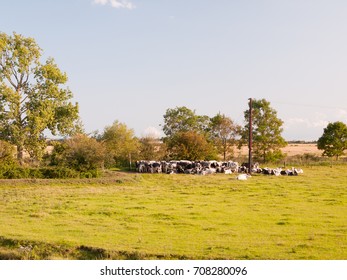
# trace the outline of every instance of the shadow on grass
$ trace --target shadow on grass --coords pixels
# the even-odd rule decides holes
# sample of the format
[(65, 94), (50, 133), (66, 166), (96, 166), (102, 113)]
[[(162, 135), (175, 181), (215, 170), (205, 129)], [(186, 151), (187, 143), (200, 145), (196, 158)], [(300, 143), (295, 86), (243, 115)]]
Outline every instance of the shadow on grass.
[(109, 251), (102, 248), (99, 248), (81, 245), (76, 247), (65, 244), (51, 244), (42, 242), (23, 240), (18, 240), (0, 236), (0, 260), (55, 260), (59, 259), (76, 260), (146, 260), (150, 259), (155, 260), (160, 260), (177, 259), (182, 260), (189, 259), (189, 257), (184, 255), (156, 255), (146, 254), (136, 251), (128, 252), (130, 251)]

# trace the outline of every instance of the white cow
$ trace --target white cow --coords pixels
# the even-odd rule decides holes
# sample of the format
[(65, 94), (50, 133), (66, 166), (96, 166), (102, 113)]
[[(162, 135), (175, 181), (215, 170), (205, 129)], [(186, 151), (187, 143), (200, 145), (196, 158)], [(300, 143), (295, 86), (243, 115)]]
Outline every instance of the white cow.
[(246, 180), (251, 177), (251, 175), (245, 174), (240, 174), (235, 178), (238, 180)]

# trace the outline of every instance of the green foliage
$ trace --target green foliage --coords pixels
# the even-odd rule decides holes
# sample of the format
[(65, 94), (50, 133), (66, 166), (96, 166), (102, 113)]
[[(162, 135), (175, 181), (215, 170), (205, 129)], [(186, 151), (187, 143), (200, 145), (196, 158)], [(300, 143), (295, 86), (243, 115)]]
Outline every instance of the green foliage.
[(164, 116), (164, 122), (163, 131), (168, 138), (173, 136), (179, 132), (196, 131), (201, 133), (205, 133), (209, 126), (209, 120), (208, 116), (202, 116), (196, 115), (195, 111), (183, 106), (184, 107), (177, 107), (174, 109), (167, 109), (167, 110)]
[(100, 136), (100, 140), (104, 142), (106, 147), (107, 153), (115, 161), (117, 165), (123, 166), (127, 166), (131, 158), (136, 158), (138, 152), (139, 146), (139, 141), (135, 136), (133, 130), (128, 128), (124, 123), (120, 123), (119, 121), (115, 121), (111, 126), (107, 126), (104, 130), (103, 134)]
[[(266, 152), (262, 155), (263, 161), (265, 157), (265, 160), (264, 162), (278, 162), (284, 159), (286, 156), (282, 151), (278, 149), (279, 150), (270, 150)], [(257, 157), (256, 158), (257, 160)], [(259, 157), (258, 158), (259, 160)]]
[(58, 178), (62, 179), (67, 178), (92, 178), (99, 177), (100, 175), (99, 169), (102, 168), (105, 156), (105, 149), (103, 143), (100, 143), (95, 139), (90, 138), (85, 135), (77, 135), (70, 139), (65, 141), (58, 141), (54, 142), (54, 148), (52, 154), (46, 155), (45, 159), (49, 166), (50, 167), (32, 168), (20, 166), (13, 156), (13, 146), (3, 141), (0, 141), (0, 179), (23, 179), (30, 178), (41, 179), (45, 178), (53, 179)]
[(193, 111), (186, 107), (177, 107), (174, 109), (168, 109), (164, 117), (164, 123), (163, 130), (165, 134), (164, 141), (167, 147), (167, 157), (169, 158), (193, 160), (196, 159), (205, 159), (217, 156), (217, 154), (214, 150), (213, 145), (209, 142), (210, 138), (209, 129), (210, 131), (210, 120), (208, 116), (204, 116), (196, 115), (195, 111)]
[(0, 166), (9, 165), (11, 166), (15, 164), (16, 163), (15, 158), (14, 156), (16, 152), (14, 146), (5, 141), (0, 140)]
[[(264, 99), (259, 100), (252, 100), (252, 124), (253, 144), (252, 146), (255, 160), (258, 160), (264, 162), (269, 162), (278, 160), (284, 157), (280, 149), (288, 145), (282, 136), (281, 137), (283, 121), (277, 117), (277, 112), (271, 107), (269, 102)], [(241, 133), (242, 137), (240, 143), (243, 144), (248, 143), (249, 135), (249, 109), (244, 112), (245, 126)]]
[(78, 134), (73, 137), (65, 141), (63, 144), (56, 144), (57, 150), (53, 152), (52, 156), (53, 162), (59, 166), (65, 166), (69, 168), (73, 169), (79, 172), (89, 172), (92, 170), (96, 170), (99, 168), (103, 168), (106, 154), (106, 150), (103, 143), (99, 142), (95, 139), (83, 134)]
[(219, 114), (211, 118), (204, 115), (198, 115), (192, 110), (186, 107), (175, 107), (177, 108), (167, 110), (164, 116), (164, 123), (163, 130), (166, 136), (163, 140), (167, 147), (167, 154), (168, 158), (201, 159), (217, 159), (221, 156), (224, 160), (229, 159), (233, 156), (234, 151), (233, 148), (235, 145), (241, 128), (236, 124), (227, 116)]
[(29, 172), (26, 170), (22, 170), (15, 159), (15, 154), (16, 152), (14, 146), (5, 141), (0, 141), (0, 179), (7, 178), (11, 179), (12, 178), (25, 178), (28, 176)]
[(318, 140), (317, 145), (318, 149), (323, 150), (323, 155), (330, 157), (336, 157), (337, 160), (339, 156), (345, 155), (343, 151), (347, 149), (347, 126), (343, 122), (339, 122), (329, 123), (328, 125), (324, 130), (323, 134)]
[(57, 167), (53, 168), (44, 168), (40, 169), (41, 172), (43, 176), (43, 178), (52, 179), (63, 179), (76, 178), (80, 178), (80, 172), (77, 171), (73, 169), (66, 167)]
[(79, 172), (73, 169), (65, 167), (45, 168), (31, 168), (15, 165), (13, 166), (0, 166), (0, 179), (58, 179), (81, 178), (94, 178), (99, 176), (98, 172), (93, 170), (88, 172)]
[(44, 163), (49, 166), (56, 166), (63, 165), (63, 164), (65, 160), (65, 156), (64, 154), (67, 148), (66, 142), (62, 140), (60, 141), (52, 141), (51, 140), (50, 145), (53, 146), (53, 149), (51, 153), (46, 153), (43, 157)]
[(73, 97), (70, 90), (64, 86), (67, 81), (67, 75), (60, 70), (51, 57), (43, 65), (40, 61), (42, 51), (34, 39), (25, 37), (15, 33), (11, 36), (0, 32), (0, 138), (8, 141), (12, 144), (17, 146), (17, 156), (20, 161), (23, 161), (24, 151), (28, 151), (31, 156), (39, 159), (42, 157), (46, 143), (43, 132), (48, 129), (54, 135), (58, 134), (69, 135), (80, 129), (77, 125), (78, 117), (78, 105), (68, 101)]
[(213, 145), (206, 140), (205, 136), (198, 133), (194, 131), (188, 131), (186, 132), (179, 132), (175, 134), (172, 138), (170, 142), (171, 148), (171, 152), (170, 157), (174, 159), (197, 160), (209, 160), (216, 159), (218, 156), (216, 151)]
[(210, 130), (212, 140), (217, 149), (219, 154), (223, 155), (223, 160), (230, 159), (234, 153), (233, 148), (236, 143), (236, 139), (241, 128), (237, 125), (228, 117), (224, 115), (218, 114), (210, 119)]
[(10, 166), (8, 165), (6, 166), (1, 166), (0, 171), (0, 178), (3, 179), (16, 179), (29, 178), (30, 170), (27, 168), (23, 168), (19, 166), (14, 165)]

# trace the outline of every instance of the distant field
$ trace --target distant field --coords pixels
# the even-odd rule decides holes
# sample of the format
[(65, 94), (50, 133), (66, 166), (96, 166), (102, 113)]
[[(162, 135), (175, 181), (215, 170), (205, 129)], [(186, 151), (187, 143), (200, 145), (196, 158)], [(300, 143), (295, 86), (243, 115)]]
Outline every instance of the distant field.
[[(281, 149), (283, 153), (286, 153), (288, 157), (289, 156), (302, 155), (306, 153), (314, 155), (321, 156), (322, 152), (322, 151), (318, 149), (316, 144), (310, 144), (312, 143), (308, 144), (289, 144), (284, 148)], [(248, 147), (244, 146), (239, 153), (239, 150), (235, 149), (235, 154), (239, 156), (239, 154), (244, 156), (248, 155)]]
[(313, 154), (319, 156), (322, 154), (322, 150), (318, 150), (317, 145), (315, 144), (288, 144), (287, 147), (286, 147), (281, 150), (289, 156), (300, 155), (307, 153), (310, 154)]
[(221, 174), (206, 176), (188, 175), (140, 174), (116, 172), (108, 178), (81, 180), (72, 180), (0, 181), (0, 259), (7, 259), (326, 259), (347, 259), (347, 212), (346, 165), (333, 167), (311, 167), (304, 170), (304, 174), (291, 177), (275, 177), (263, 175), (255, 175), (247, 181), (237, 181), (234, 175)]

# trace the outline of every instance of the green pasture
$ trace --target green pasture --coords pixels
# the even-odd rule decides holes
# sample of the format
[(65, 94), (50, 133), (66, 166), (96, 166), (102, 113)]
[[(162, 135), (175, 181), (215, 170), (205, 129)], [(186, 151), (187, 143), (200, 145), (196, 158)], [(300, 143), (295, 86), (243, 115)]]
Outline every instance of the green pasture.
[(221, 174), (205, 176), (191, 175), (141, 174), (117, 172), (101, 179), (69, 180), (0, 180), (0, 258), (5, 259), (325, 259), (347, 259), (347, 166), (331, 167), (310, 167), (298, 176), (280, 176), (253, 175), (248, 181), (238, 181), (235, 174), (229, 175)]

